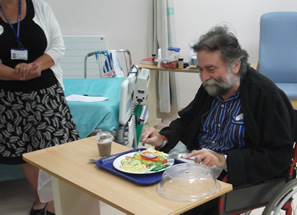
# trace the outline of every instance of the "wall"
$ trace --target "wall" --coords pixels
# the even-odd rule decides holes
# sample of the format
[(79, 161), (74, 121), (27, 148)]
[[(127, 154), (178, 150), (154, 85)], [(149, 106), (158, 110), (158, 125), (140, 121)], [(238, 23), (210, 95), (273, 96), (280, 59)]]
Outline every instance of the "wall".
[(47, 1), (51, 6), (59, 22), (63, 35), (105, 35), (106, 49), (129, 49), (131, 53), (133, 63), (139, 62), (140, 60), (148, 55), (147, 51), (148, 31), (147, 27), (148, 23), (148, 16), (149, 0), (131, 0), (127, 1), (109, 0), (92, 0), (84, 1), (72, 0), (70, 1), (48, 0)]
[[(175, 3), (177, 37), (177, 46), (184, 48), (182, 51), (185, 55), (189, 54), (187, 48), (190, 42), (198, 39), (200, 35), (206, 32), (211, 27), (219, 23), (224, 22), (231, 23), (235, 30), (241, 44), (242, 48), (246, 49), (250, 55), (249, 62), (256, 62), (258, 58), (259, 34), (259, 28), (260, 16), (264, 13), (274, 11), (297, 11), (297, 1), (293, 0), (259, 0), (224, 0), (226, 1), (218, 0), (207, 1), (197, 0), (185, 0), (187, 1), (176, 0)], [(190, 102), (200, 84), (197, 84), (197, 75), (187, 75), (177, 74), (178, 79), (184, 81), (179, 81), (178, 84), (179, 91), (186, 91), (185, 96), (180, 95), (178, 96), (180, 108), (189, 102)]]
[[(147, 51), (148, 30), (147, 26), (148, 22), (150, 0), (128, 0), (124, 1), (114, 0), (94, 0), (82, 1), (75, 0), (69, 1), (47, 0), (52, 7), (62, 28), (63, 34), (102, 34), (106, 36), (106, 43), (107, 49), (114, 49), (125, 48), (130, 50), (132, 55), (132, 62), (137, 63), (141, 59), (149, 54)], [(184, 57), (188, 56), (190, 42), (197, 40), (201, 34), (205, 33), (210, 27), (222, 22), (228, 22), (233, 26), (243, 48), (247, 50), (250, 56), (250, 62), (256, 62), (258, 57), (259, 25), (260, 16), (264, 13), (272, 11), (297, 11), (297, 0), (231, 0), (214, 0), (210, 1), (200, 0), (175, 0), (176, 30), (176, 46), (181, 48), (181, 53)], [(186, 106), (194, 96), (200, 84), (200, 79), (198, 74), (186, 74), (176, 73), (177, 80), (178, 104), (179, 108)]]

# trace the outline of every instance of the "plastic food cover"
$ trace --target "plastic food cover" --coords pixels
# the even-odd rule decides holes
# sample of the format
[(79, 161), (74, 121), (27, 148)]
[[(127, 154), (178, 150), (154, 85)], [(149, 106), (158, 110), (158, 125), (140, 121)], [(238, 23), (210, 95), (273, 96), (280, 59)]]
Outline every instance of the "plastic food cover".
[(183, 164), (178, 164), (166, 169), (162, 176), (162, 180), (157, 186), (157, 191), (159, 195), (166, 198), (171, 200), (182, 201), (195, 201), (205, 199), (219, 191), (220, 186), (210, 168), (206, 166), (198, 164), (186, 163), (181, 163)]

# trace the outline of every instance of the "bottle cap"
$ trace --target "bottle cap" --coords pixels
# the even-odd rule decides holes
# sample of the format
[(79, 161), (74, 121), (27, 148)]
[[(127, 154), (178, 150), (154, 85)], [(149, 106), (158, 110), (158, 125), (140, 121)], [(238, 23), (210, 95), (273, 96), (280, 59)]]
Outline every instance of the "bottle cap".
[(171, 51), (179, 52), (180, 50), (180, 48), (173, 47), (169, 47), (168, 50)]

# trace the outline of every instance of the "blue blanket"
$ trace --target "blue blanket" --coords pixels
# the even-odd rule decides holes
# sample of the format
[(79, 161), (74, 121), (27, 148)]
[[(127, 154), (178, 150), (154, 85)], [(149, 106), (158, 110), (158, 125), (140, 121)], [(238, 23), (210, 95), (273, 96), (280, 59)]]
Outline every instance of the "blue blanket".
[(121, 89), (121, 85), (125, 78), (104, 78), (100, 79), (64, 79), (63, 81), (65, 89), (65, 96), (68, 96), (72, 94), (83, 95), (85, 94), (90, 95), (100, 95), (109, 99), (101, 102), (79, 102), (69, 101), (68, 103), (76, 125), (81, 138), (87, 137), (90, 133), (96, 129), (101, 129), (107, 131), (116, 131), (119, 125), (119, 109)]

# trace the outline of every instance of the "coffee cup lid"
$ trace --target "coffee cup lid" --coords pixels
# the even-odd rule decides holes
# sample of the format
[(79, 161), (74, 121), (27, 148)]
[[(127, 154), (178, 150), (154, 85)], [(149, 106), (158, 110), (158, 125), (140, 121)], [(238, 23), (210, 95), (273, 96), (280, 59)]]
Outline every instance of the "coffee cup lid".
[(105, 131), (100, 130), (96, 133), (95, 138), (97, 141), (101, 141), (107, 139), (114, 140), (114, 138), (112, 134), (110, 132), (106, 131)]

